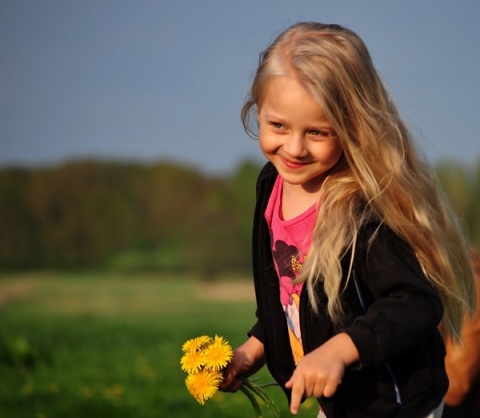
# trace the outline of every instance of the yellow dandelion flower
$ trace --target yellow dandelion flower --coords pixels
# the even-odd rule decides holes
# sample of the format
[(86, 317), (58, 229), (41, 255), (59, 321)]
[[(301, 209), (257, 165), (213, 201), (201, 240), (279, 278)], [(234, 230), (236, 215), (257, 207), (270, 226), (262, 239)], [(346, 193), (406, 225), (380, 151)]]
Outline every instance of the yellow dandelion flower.
[(206, 369), (211, 370), (217, 371), (221, 370), (227, 366), (233, 355), (233, 352), (231, 347), (228, 343), (223, 337), (216, 336), (212, 342), (203, 352), (204, 363)]
[[(222, 337), (216, 335), (214, 338), (207, 336), (202, 336), (189, 340), (183, 344), (182, 349), (184, 354), (180, 361), (182, 370), (187, 372), (186, 386), (191, 395), (202, 405), (217, 393), (220, 385), (223, 380), (223, 371), (232, 359), (233, 355), (233, 351), (229, 343)], [(256, 417), (263, 416), (257, 397), (261, 399), (267, 408), (272, 407), (276, 418), (280, 418), (280, 411), (268, 395), (262, 388), (263, 386), (256, 385), (252, 380), (245, 379), (240, 389), (244, 392), (252, 404)]]
[(204, 346), (211, 341), (211, 337), (207, 336), (200, 336), (189, 340), (184, 343), (182, 347), (182, 351), (185, 352), (197, 351), (201, 349)]
[(202, 366), (204, 366), (205, 362), (203, 354), (201, 351), (188, 351), (180, 360), (182, 370), (188, 373), (194, 373), (199, 371)]
[(219, 372), (206, 370), (202, 370), (197, 373), (189, 374), (186, 379), (186, 384), (187, 388), (194, 398), (202, 405), (216, 393), (220, 384), (222, 380), (222, 374)]

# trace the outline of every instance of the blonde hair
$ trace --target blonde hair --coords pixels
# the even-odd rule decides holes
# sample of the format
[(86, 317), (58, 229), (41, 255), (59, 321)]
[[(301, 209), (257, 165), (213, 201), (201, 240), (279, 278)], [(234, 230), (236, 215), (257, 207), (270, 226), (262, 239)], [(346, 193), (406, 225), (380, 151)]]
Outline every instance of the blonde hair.
[(443, 329), (454, 338), (458, 338), (464, 313), (473, 311), (475, 304), (475, 286), (466, 243), (454, 215), (445, 201), (427, 164), (417, 154), (413, 140), (381, 80), (363, 41), (352, 31), (337, 25), (304, 22), (295, 25), (283, 32), (261, 56), (259, 66), (254, 78), (249, 96), (244, 104), (241, 115), (246, 132), (254, 137), (258, 110), (269, 82), (276, 76), (294, 75), (318, 102), (334, 130), (343, 150), (343, 156), (327, 177), (322, 186), (323, 200), (312, 239), (312, 245), (300, 279), (308, 284), (312, 306), (319, 310), (313, 289), (318, 280), (322, 280), (328, 300), (328, 312), (335, 323), (343, 316), (340, 302), (342, 271), (340, 259), (352, 249), (352, 262), (358, 232), (365, 222), (373, 218), (386, 225), (411, 246), (428, 279), (438, 289), (445, 307)]

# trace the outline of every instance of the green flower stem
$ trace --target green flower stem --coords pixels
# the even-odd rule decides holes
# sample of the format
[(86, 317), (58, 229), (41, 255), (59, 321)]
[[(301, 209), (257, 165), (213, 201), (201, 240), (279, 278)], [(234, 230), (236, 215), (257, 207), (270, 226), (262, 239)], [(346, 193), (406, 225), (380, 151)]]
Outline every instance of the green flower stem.
[(265, 404), (267, 408), (271, 407), (274, 411), (276, 418), (280, 418), (280, 411), (276, 405), (270, 397), (263, 389), (263, 387), (274, 386), (279, 386), (275, 383), (262, 385), (262, 386), (258, 385), (251, 380), (247, 379), (243, 383), (242, 387), (248, 388), (252, 392), (258, 396)]
[(280, 385), (278, 383), (274, 382), (272, 382), (268, 383), (259, 385), (257, 385), (258, 387), (263, 388), (275, 386), (279, 387)]
[(249, 399), (254, 409), (256, 418), (263, 418), (263, 415), (259, 404), (256, 398), (255, 397), (249, 390), (245, 384), (243, 384), (240, 388), (240, 389)]

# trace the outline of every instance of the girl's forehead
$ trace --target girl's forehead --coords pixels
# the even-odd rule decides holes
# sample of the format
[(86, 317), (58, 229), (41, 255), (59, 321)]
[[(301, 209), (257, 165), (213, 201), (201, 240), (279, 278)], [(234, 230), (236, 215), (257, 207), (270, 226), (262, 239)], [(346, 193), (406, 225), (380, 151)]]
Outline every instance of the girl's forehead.
[(318, 108), (320, 110), (324, 109), (322, 103), (318, 98), (318, 96), (313, 94), (311, 90), (306, 87), (297, 77), (287, 76), (277, 76), (272, 78), (265, 85), (260, 98), (260, 102), (263, 102), (267, 101), (271, 103), (279, 102), (287, 100), (296, 100), (300, 99), (304, 102), (307, 102), (309, 106)]
[(262, 102), (258, 105), (260, 113), (274, 117), (280, 117), (286, 120), (291, 118), (295, 118), (316, 123), (330, 124), (323, 108), (313, 95), (295, 78), (289, 77), (278, 77), (272, 81), (266, 90)]

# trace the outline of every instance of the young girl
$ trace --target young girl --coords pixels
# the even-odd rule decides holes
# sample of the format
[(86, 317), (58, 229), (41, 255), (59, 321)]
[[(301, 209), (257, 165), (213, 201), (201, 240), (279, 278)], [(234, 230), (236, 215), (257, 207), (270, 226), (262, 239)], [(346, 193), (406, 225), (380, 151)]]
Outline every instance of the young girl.
[(441, 416), (442, 401), (448, 385), (444, 364), (445, 349), (438, 328), (441, 322), (444, 330), (455, 338), (459, 335), (463, 313), (474, 306), (474, 283), (466, 245), (453, 216), (443, 203), (426, 165), (416, 156), (412, 139), (374, 68), (366, 47), (355, 33), (338, 25), (300, 23), (283, 32), (262, 55), (242, 117), (247, 132), (254, 135), (257, 127), (261, 150), (269, 161), (260, 174), (257, 185), (257, 203), (254, 222), (253, 261), (258, 323), (250, 330), (248, 340), (235, 351), (233, 359), (226, 372), (221, 390), (236, 391), (244, 378), (256, 372), (266, 362), (271, 374), (284, 389), (289, 399), (291, 413), (296, 414), (303, 399), (315, 395), (321, 406), (320, 417), (414, 417)]

